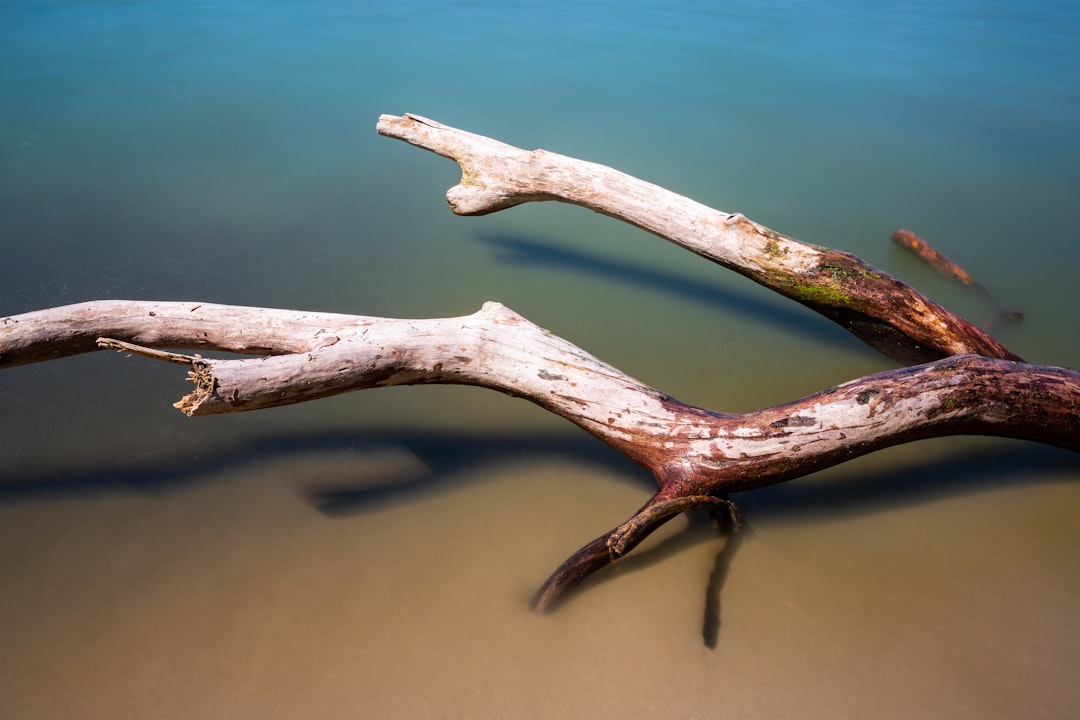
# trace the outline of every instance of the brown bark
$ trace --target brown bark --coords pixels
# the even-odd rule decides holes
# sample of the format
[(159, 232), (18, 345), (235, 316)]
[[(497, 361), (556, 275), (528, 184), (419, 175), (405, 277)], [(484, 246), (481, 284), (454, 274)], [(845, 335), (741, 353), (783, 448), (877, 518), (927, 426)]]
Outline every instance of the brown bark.
[[(929, 437), (975, 434), (1022, 438), (1080, 451), (1080, 372), (1026, 364), (979, 329), (851, 255), (794, 241), (738, 215), (719, 212), (611, 169), (542, 151), (525, 151), (414, 116), (382, 116), (378, 130), (457, 160), (463, 168), (462, 182), (447, 193), (455, 213), (482, 214), (531, 200), (556, 199), (579, 204), (634, 224), (733, 269), (836, 320), (870, 344), (897, 358), (918, 357), (928, 362), (857, 379), (786, 404), (744, 414), (729, 414), (684, 404), (636, 380), (495, 302), (466, 317), (412, 320), (177, 302), (109, 301), (90, 302), (0, 318), (0, 368), (110, 348), (187, 366), (196, 389), (175, 405), (190, 416), (279, 406), (372, 387), (432, 383), (476, 385), (521, 397), (571, 421), (654, 473), (658, 491), (632, 518), (583, 547), (554, 572), (535, 597), (536, 607), (550, 608), (566, 590), (629, 551), (672, 516), (698, 507), (737, 513), (727, 494), (782, 482), (893, 445)], [(240, 359), (217, 359), (171, 352), (166, 349), (219, 350), (257, 355)]]
[(542, 150), (528, 151), (441, 124), (414, 114), (401, 117), (384, 115), (378, 120), (377, 131), (456, 161), (462, 168), (462, 181), (446, 193), (453, 212), (463, 215), (483, 215), (530, 201), (556, 200), (579, 205), (639, 227), (737, 272), (830, 318), (885, 355), (904, 363), (920, 362), (967, 353), (1017, 360), (1021, 359), (973, 324), (951, 312), (899, 280), (869, 265), (852, 254), (796, 241), (736, 213), (723, 212), (611, 168)]
[(992, 301), (996, 308), (996, 314), (986, 325), (992, 328), (1002, 320), (1023, 320), (1023, 313), (1007, 308), (971, 275), (939, 251), (913, 232), (899, 228), (891, 237), (894, 242), (920, 258), (941, 275), (957, 281), (971, 288)]
[[(478, 385), (526, 399), (573, 422), (654, 473), (658, 492), (631, 519), (585, 546), (556, 571), (537, 595), (536, 606), (549, 608), (568, 588), (627, 552), (673, 515), (697, 508), (731, 509), (726, 495), (798, 477), (884, 447), (922, 438), (962, 434), (985, 434), (1034, 440), (1080, 450), (1080, 372), (968, 354), (864, 377), (783, 405), (746, 414), (728, 414), (684, 404), (634, 379), (497, 303), (487, 303), (475, 314), (458, 318), (406, 320), (189, 303), (101, 301), (44, 310), (0, 319), (0, 367), (66, 356), (104, 347), (187, 365), (196, 388), (175, 405), (189, 415), (215, 414), (279, 406), (371, 387), (432, 383)], [(214, 349), (263, 354), (256, 358), (218, 359), (160, 351), (153, 347)]]
[(970, 274), (913, 232), (903, 229), (899, 229), (890, 237), (895, 243), (917, 256), (941, 274), (957, 281), (989, 296), (989, 294)]

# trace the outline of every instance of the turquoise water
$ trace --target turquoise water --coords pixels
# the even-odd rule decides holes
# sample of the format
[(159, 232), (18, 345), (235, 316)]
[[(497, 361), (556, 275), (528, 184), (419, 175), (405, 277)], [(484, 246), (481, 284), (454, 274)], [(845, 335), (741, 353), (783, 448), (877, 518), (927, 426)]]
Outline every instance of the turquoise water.
[[(852, 251), (980, 322), (993, 308), (890, 245), (889, 234), (904, 226), (932, 242), (1027, 319), (997, 330), (1008, 347), (1032, 361), (1080, 368), (1077, 199), (1080, 194), (1080, 3), (977, 2), (394, 2), (34, 2), (0, 3), (0, 315), (102, 298), (181, 299), (405, 317), (463, 315), (494, 299), (681, 400), (732, 411), (768, 406), (891, 365), (821, 319), (654, 237), (575, 207), (539, 203), (480, 218), (453, 217), (442, 197), (460, 175), (452, 162), (374, 133), (379, 114), (412, 112), (498, 139), (602, 162), (803, 240)], [(805, 715), (1054, 717), (1075, 706), (1076, 627), (1078, 467), (1073, 454), (1004, 440), (954, 439), (900, 448), (744, 500), (756, 539), (741, 546), (725, 580), (718, 648), (701, 644), (703, 597), (722, 541), (695, 519), (546, 618), (527, 611), (528, 594), (576, 547), (624, 519), (647, 495), (649, 479), (564, 423), (522, 402), (470, 388), (394, 388), (248, 415), (187, 420), (169, 406), (187, 389), (177, 370), (103, 353), (0, 373), (5, 468), (0, 470), (0, 708), (5, 716), (495, 716), (564, 714), (650, 716), (661, 706), (690, 718), (725, 706), (738, 716)], [(371, 488), (398, 487), (383, 501), (351, 501)]]

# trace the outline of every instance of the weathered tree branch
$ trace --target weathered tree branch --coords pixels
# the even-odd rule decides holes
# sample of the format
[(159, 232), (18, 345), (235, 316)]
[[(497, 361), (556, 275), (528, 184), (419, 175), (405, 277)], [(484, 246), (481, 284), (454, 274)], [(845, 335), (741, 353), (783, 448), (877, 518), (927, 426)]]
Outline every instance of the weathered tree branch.
[(886, 355), (905, 363), (922, 362), (965, 353), (1016, 360), (1021, 359), (970, 322), (952, 313), (894, 277), (872, 267), (851, 254), (796, 241), (737, 214), (718, 211), (660, 187), (607, 167), (539, 149), (528, 151), (441, 124), (413, 114), (401, 116), (382, 115), (377, 125), (377, 131), (454, 160), (462, 167), (462, 180), (446, 193), (453, 212), (463, 215), (482, 215), (530, 201), (555, 200), (580, 205), (644, 229), (741, 274), (828, 317)]
[(920, 258), (941, 275), (955, 280), (989, 299), (995, 305), (995, 314), (985, 326), (989, 329), (995, 327), (1001, 320), (1023, 320), (1023, 313), (1008, 308), (996, 297), (964, 270), (920, 237), (908, 230), (899, 229), (890, 236), (894, 242)]
[[(0, 318), (0, 368), (70, 355), (104, 347), (188, 365), (196, 389), (175, 405), (188, 415), (206, 415), (279, 406), (365, 388), (431, 383), (476, 385), (519, 396), (571, 421), (654, 473), (659, 490), (631, 519), (582, 548), (554, 573), (535, 598), (537, 607), (549, 608), (568, 588), (624, 554), (672, 516), (694, 508), (728, 508), (727, 494), (788, 480), (888, 446), (923, 438), (960, 434), (981, 434), (1030, 439), (1080, 451), (1080, 372), (968, 354), (868, 376), (777, 407), (744, 414), (726, 414), (684, 404), (636, 380), (497, 303), (487, 303), (475, 314), (459, 318), (405, 320), (190, 303), (99, 301)], [(255, 358), (215, 359), (159, 351), (152, 348), (198, 348), (262, 354)]]
[[(463, 168), (462, 182), (447, 193), (455, 213), (483, 214), (528, 201), (555, 199), (582, 205), (653, 232), (751, 278), (826, 315), (892, 357), (929, 362), (864, 377), (776, 407), (743, 414), (727, 414), (684, 404), (634, 379), (495, 302), (466, 317), (412, 320), (177, 302), (97, 301), (0, 318), (0, 369), (107, 348), (188, 366), (196, 388), (175, 406), (192, 416), (279, 406), (372, 387), (433, 383), (476, 385), (524, 398), (578, 425), (655, 474), (658, 490), (630, 519), (583, 547), (557, 569), (536, 595), (535, 606), (547, 609), (578, 582), (626, 553), (669, 518), (691, 509), (726, 510), (738, 516), (727, 494), (789, 480), (892, 445), (930, 437), (979, 434), (1027, 439), (1080, 451), (1080, 372), (1025, 363), (979, 329), (850, 254), (797, 242), (738, 215), (720, 212), (609, 168), (542, 151), (526, 151), (414, 116), (380, 118), (378, 131), (455, 159)], [(229, 351), (257, 357), (218, 359), (177, 353), (174, 349)], [(953, 265), (943, 256), (920, 252), (938, 266)]]

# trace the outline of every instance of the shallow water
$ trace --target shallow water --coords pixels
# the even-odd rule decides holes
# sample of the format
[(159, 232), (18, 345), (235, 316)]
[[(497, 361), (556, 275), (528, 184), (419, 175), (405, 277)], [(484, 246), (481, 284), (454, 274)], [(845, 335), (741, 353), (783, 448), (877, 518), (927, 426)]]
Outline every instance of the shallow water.
[[(1033, 362), (1080, 367), (1077, 195), (1080, 190), (1080, 8), (1074, 3), (728, 3), (537, 3), (27, 2), (0, 5), (0, 218), (3, 315), (100, 298), (182, 299), (406, 317), (463, 315), (494, 299), (683, 401), (734, 411), (763, 408), (890, 365), (823, 320), (654, 237), (578, 208), (542, 203), (476, 219), (452, 216), (442, 195), (460, 176), (454, 163), (375, 134), (378, 114), (412, 112), (525, 147), (540, 147), (611, 165), (804, 240), (852, 251), (977, 320), (993, 311), (981, 298), (938, 277), (887, 241), (898, 226), (919, 232), (1027, 318), (997, 336)], [(544, 617), (528, 611), (528, 597), (569, 552), (630, 515), (649, 494), (651, 478), (570, 425), (520, 401), (472, 388), (389, 388), (248, 415), (188, 419), (169, 407), (187, 389), (176, 369), (104, 353), (0, 372), (5, 465), (0, 471), (0, 712), (5, 717), (711, 717), (1070, 717), (1077, 704), (1080, 470), (1075, 454), (1018, 442), (958, 437), (891, 449), (824, 473), (739, 497), (754, 534), (733, 551), (696, 515), (669, 528)]]

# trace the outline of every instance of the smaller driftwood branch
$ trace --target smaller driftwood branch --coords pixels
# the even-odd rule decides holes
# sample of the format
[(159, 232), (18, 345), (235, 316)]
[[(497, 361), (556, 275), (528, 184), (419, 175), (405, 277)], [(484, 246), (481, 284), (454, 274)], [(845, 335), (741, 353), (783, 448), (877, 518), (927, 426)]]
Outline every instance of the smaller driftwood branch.
[(995, 314), (986, 325), (990, 329), (1003, 320), (1023, 320), (1023, 313), (1008, 308), (994, 295), (982, 285), (969, 273), (913, 232), (903, 229), (899, 229), (890, 236), (894, 242), (920, 258), (941, 275), (959, 282), (990, 300), (995, 307)]
[[(585, 546), (556, 571), (536, 596), (537, 607), (549, 608), (568, 588), (627, 552), (673, 515), (696, 508), (729, 509), (728, 494), (798, 477), (885, 447), (922, 438), (961, 434), (983, 434), (1027, 439), (1080, 450), (1080, 372), (967, 354), (860, 378), (783, 405), (745, 414), (728, 414), (684, 404), (642, 383), (495, 302), (465, 317), (407, 320), (190, 303), (102, 301), (43, 310), (0, 319), (0, 368), (65, 356), (104, 347), (189, 366), (196, 388), (175, 406), (192, 416), (279, 406), (365, 388), (430, 383), (476, 385), (524, 398), (580, 426), (656, 475), (658, 491), (631, 519)], [(219, 359), (174, 353), (169, 348), (213, 349), (261, 355), (253, 358)]]
[(886, 355), (907, 364), (967, 353), (1014, 360), (1020, 359), (980, 329), (898, 280), (850, 254), (797, 241), (734, 213), (723, 212), (611, 168), (539, 149), (528, 151), (408, 113), (402, 117), (382, 115), (377, 124), (378, 132), (454, 160), (462, 168), (462, 180), (447, 192), (447, 199), (455, 214), (482, 215), (530, 201), (556, 200), (579, 205), (634, 225), (737, 272), (828, 317)]
[[(1080, 451), (1080, 373), (1067, 369), (1026, 364), (979, 329), (850, 254), (798, 242), (738, 215), (720, 212), (612, 169), (540, 150), (526, 151), (414, 116), (380, 118), (378, 131), (454, 159), (462, 166), (462, 181), (446, 195), (456, 213), (483, 214), (532, 200), (558, 200), (578, 204), (633, 224), (713, 260), (824, 314), (893, 358), (930, 362), (860, 378), (783, 405), (743, 414), (729, 414), (684, 404), (634, 379), (495, 302), (465, 317), (412, 320), (177, 302), (99, 301), (0, 318), (0, 369), (106, 348), (187, 366), (196, 388), (174, 405), (191, 416), (280, 406), (366, 388), (429, 383), (476, 385), (524, 398), (578, 425), (655, 474), (658, 491), (630, 519), (586, 545), (560, 566), (537, 593), (535, 606), (546, 609), (588, 575), (621, 557), (672, 516), (696, 508), (737, 513), (727, 494), (792, 479), (892, 445), (924, 438), (962, 434), (980, 434), (1027, 439)], [(956, 266), (907, 235), (898, 239), (939, 267)], [(255, 357), (221, 359), (178, 353), (177, 349), (244, 353)]]

